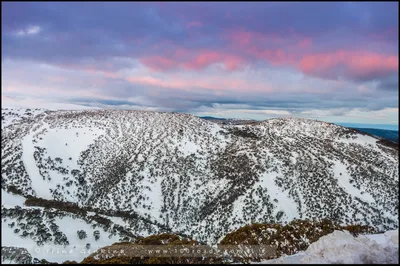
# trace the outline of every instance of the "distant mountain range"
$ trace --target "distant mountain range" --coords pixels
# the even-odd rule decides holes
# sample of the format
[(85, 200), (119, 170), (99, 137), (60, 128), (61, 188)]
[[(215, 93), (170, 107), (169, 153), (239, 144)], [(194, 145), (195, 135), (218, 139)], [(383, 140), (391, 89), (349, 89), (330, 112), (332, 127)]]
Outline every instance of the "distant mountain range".
[(398, 131), (390, 130), (379, 129), (371, 128), (353, 128), (363, 132), (368, 133), (375, 136), (398, 143), (399, 143), (399, 138)]
[(398, 125), (392, 124), (371, 124), (355, 123), (337, 122), (334, 123), (339, 125), (350, 128), (369, 128), (378, 129), (389, 130), (398, 131)]
[(200, 118), (208, 120), (222, 120), (220, 121), (229, 120), (225, 118), (220, 118), (209, 116), (204, 116), (200, 117)]

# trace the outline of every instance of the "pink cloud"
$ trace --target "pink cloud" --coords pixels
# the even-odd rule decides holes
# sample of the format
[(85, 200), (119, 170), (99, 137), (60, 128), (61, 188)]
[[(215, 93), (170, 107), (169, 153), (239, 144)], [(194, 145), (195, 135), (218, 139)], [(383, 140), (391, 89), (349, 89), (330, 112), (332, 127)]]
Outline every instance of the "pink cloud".
[(224, 62), (225, 69), (229, 70), (230, 71), (237, 70), (242, 62), (243, 60), (240, 58), (236, 56), (234, 56), (228, 55), (230, 56), (226, 56)]
[(165, 71), (177, 67), (179, 63), (171, 58), (159, 56), (150, 56), (152, 57), (147, 57), (140, 59), (140, 62), (149, 68), (156, 71)]
[(262, 50), (255, 47), (252, 47), (247, 50), (248, 54), (252, 56), (255, 60), (263, 60), (274, 66), (280, 66), (293, 64), (295, 62), (295, 58), (294, 54), (290, 54), (281, 48), (275, 49), (266, 49)]
[[(95, 74), (93, 75), (99, 74), (109, 78), (119, 78), (120, 76), (118, 73), (112, 70), (105, 70), (108, 69), (113, 69), (113, 64), (111, 63), (105, 63), (101, 64), (102, 68), (99, 68), (96, 64), (92, 63), (74, 64), (68, 63), (64, 63), (62, 64), (58, 64), (57, 66), (62, 68), (71, 70), (76, 71), (82, 71), (88, 74)], [(52, 81), (58, 82), (62, 82), (66, 80), (61, 77), (49, 77), (48, 79)]]
[(242, 47), (250, 48), (250, 46), (264, 46), (264, 44), (277, 44), (281, 43), (285, 39), (279, 35), (275, 33), (269, 32), (271, 33), (263, 33), (241, 29), (231, 30), (227, 31), (222, 35), (225, 39), (229, 40), (234, 47), (239, 47), (244, 48)]
[(169, 56), (159, 56), (145, 57), (139, 60), (140, 62), (152, 70), (160, 72), (179, 68), (193, 70), (200, 70), (205, 68), (211, 65), (216, 63), (220, 63), (224, 65), (225, 69), (229, 71), (237, 70), (240, 66), (246, 60), (236, 55), (209, 50), (207, 51), (191, 52), (183, 48), (179, 48)]
[[(394, 73), (398, 71), (398, 55), (386, 55), (372, 52), (364, 51), (340, 50), (332, 52), (311, 54), (302, 50), (309, 48), (312, 44), (312, 40), (305, 38), (298, 42), (298, 47), (305, 49), (284, 49), (280, 48), (276, 49), (261, 49), (254, 45), (249, 45), (242, 48), (243, 52), (252, 57), (252, 59), (247, 57), (246, 61), (257, 60), (263, 60), (274, 66), (288, 66), (296, 68), (306, 74), (331, 79), (336, 79), (341, 76), (346, 78), (368, 80), (383, 77)], [(247, 39), (243, 38), (242, 44), (248, 44)]]
[(233, 43), (238, 45), (241, 46), (246, 46), (253, 42), (256, 37), (256, 34), (254, 33), (242, 30), (240, 30), (238, 31), (232, 32), (230, 36), (229, 37)]
[[(301, 49), (278, 48), (276, 49), (263, 49), (251, 44), (256, 37), (251, 33), (243, 31), (239, 31), (240, 41), (236, 42), (241, 46), (241, 53), (236, 53), (228, 48), (226, 53), (215, 50), (192, 51), (183, 47), (179, 47), (169, 53), (169, 55), (159, 56), (153, 56), (141, 58), (140, 62), (151, 70), (161, 72), (176, 69), (182, 69), (198, 71), (214, 64), (221, 64), (228, 71), (234, 71), (245, 65), (259, 60), (264, 61), (273, 66), (286, 67), (291, 67), (296, 69), (307, 75), (313, 76), (326, 79), (336, 80), (340, 77), (345, 79), (360, 80), (370, 80), (387, 76), (398, 72), (398, 55), (388, 55), (365, 51), (341, 50), (331, 52), (319, 53), (308, 53), (309, 50)], [(83, 70), (89, 73), (98, 73), (110, 78), (122, 78), (117, 72), (99, 69), (94, 65), (88, 64), (83, 66), (67, 65), (63, 66), (72, 69)], [(294, 47), (309, 47), (312, 43), (312, 39), (302, 38)], [(184, 87), (188, 84), (182, 85), (174, 82), (170, 87)], [(157, 86), (165, 87), (168, 85), (158, 83)], [(103, 65), (107, 68), (111, 69), (113, 65)], [(204, 84), (205, 89), (211, 84)]]
[(193, 77), (188, 78), (184, 78), (176, 76), (170, 76), (167, 78), (163, 79), (150, 76), (132, 76), (125, 79), (131, 83), (144, 85), (170, 89), (187, 90), (191, 90), (195, 87), (207, 90), (220, 91), (241, 91), (245, 92), (248, 91), (257, 92), (255, 91), (264, 92), (271, 92), (272, 88), (268, 84), (262, 83), (257, 83), (241, 79), (229, 78), (225, 78), (218, 76), (211, 76), (206, 79)]
[[(237, 70), (243, 65), (251, 61), (258, 60), (264, 60), (275, 66), (282, 66), (286, 64), (295, 64), (294, 54), (295, 50), (308, 48), (312, 45), (312, 40), (303, 36), (297, 35), (293, 35), (295, 39), (293, 43), (295, 49), (290, 47), (291, 53), (283, 49), (285, 47), (283, 43), (284, 38), (274, 33), (268, 33), (268, 34), (245, 30), (246, 29), (237, 29), (224, 32), (221, 38), (225, 38), (231, 42), (230, 48), (223, 52), (215, 50), (192, 51), (182, 47), (176, 48), (176, 52), (169, 55), (145, 57), (139, 60), (145, 65), (151, 69), (157, 71), (165, 71), (180, 68), (194, 70), (201, 70), (213, 64), (218, 63), (223, 64), (226, 70), (231, 71)], [(280, 48), (265, 48), (265, 44), (272, 44)], [(189, 26), (197, 25), (194, 21), (188, 23)]]
[(339, 75), (357, 79), (371, 79), (383, 76), (398, 71), (398, 56), (392, 56), (378, 54), (370, 52), (349, 51), (342, 50), (332, 53), (324, 53), (308, 55), (303, 56), (297, 66), (300, 70), (306, 74), (324, 77), (328, 77), (336, 79)]
[(204, 68), (209, 65), (223, 60), (223, 55), (220, 53), (213, 51), (204, 51), (206, 52), (201, 52), (197, 54), (193, 60), (188, 61), (184, 63), (185, 68), (190, 69), (194, 69), (196, 70)]

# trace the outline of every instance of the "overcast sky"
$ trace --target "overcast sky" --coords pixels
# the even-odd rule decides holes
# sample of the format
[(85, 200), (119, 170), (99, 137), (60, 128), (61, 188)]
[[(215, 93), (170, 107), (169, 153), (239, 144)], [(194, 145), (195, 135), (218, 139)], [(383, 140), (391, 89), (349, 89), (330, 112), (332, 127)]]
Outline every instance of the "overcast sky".
[(262, 119), (285, 116), (300, 116), (334, 122), (385, 124), (398, 124), (398, 3), (346, 2), (307, 3), (295, 2), (255, 2), (251, 3), (227, 2), (148, 3), (144, 2), (98, 2), (18, 3), (2, 2), (2, 105), (9, 106), (46, 107), (46, 103), (63, 109), (98, 108), (112, 108), (172, 111), (221, 117)]

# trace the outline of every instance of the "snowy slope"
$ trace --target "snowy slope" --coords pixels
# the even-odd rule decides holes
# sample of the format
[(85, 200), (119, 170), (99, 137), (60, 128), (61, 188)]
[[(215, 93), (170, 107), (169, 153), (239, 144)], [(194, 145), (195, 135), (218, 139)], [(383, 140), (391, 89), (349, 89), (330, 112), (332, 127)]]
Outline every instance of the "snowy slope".
[[(76, 203), (81, 207), (97, 208), (107, 212), (110, 220), (137, 235), (144, 236), (165, 230), (188, 235), (199, 241), (214, 244), (229, 232), (250, 223), (284, 223), (296, 218), (329, 218), (344, 224), (361, 224), (370, 225), (381, 231), (398, 228), (398, 149), (369, 136), (359, 134), (347, 128), (319, 121), (295, 118), (272, 119), (257, 123), (241, 125), (221, 125), (186, 114), (114, 110), (57, 111), (12, 109), (2, 109), (2, 191), (14, 190), (18, 195), (9, 193), (2, 200), (3, 209), (14, 209), (19, 206), (27, 210), (36, 208), (23, 206), (24, 198), (31, 196), (45, 199)], [(121, 218), (113, 216), (112, 211), (130, 212), (137, 217), (133, 226)], [(86, 217), (76, 217), (76, 227), (83, 226)], [(6, 245), (16, 245), (10, 236)], [(56, 220), (62, 225), (64, 220)], [(12, 229), (7, 234), (14, 234)]]
[[(29, 207), (24, 205), (25, 199), (22, 197), (2, 190), (2, 247), (12, 247), (25, 248), (27, 252), (31, 254), (33, 258), (45, 259), (49, 261), (61, 263), (67, 260), (73, 260), (80, 261), (96, 250), (103, 247), (117, 242), (135, 239), (137, 235), (146, 236), (152, 234), (163, 232), (157, 228), (136, 220), (128, 220), (118, 217), (101, 216), (112, 221), (108, 227), (90, 218), (96, 213), (89, 213), (85, 216), (73, 214), (53, 209), (47, 209), (40, 207)], [(77, 233), (78, 230), (84, 230), (87, 236), (81, 240)], [(99, 231), (99, 239), (95, 239), (94, 231)], [(9, 263), (14, 262), (6, 259), (4, 263)], [(42, 231), (47, 234), (44, 238)], [(127, 230), (131, 235), (125, 233)], [(115, 225), (121, 226), (123, 228), (117, 227)]]
[(18, 108), (2, 108), (1, 127), (2, 129), (6, 127), (11, 124), (18, 124), (18, 123), (35, 116), (42, 113), (47, 110), (38, 108), (34, 109)]

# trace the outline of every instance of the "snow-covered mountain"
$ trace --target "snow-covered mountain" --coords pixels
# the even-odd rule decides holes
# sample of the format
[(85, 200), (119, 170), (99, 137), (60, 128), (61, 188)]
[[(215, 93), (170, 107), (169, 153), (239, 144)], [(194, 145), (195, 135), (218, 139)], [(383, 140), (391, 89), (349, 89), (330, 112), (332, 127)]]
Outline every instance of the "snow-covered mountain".
[[(398, 228), (398, 197), (399, 191), (398, 146), (335, 124), (301, 118), (268, 119), (262, 122), (242, 125), (221, 125), (188, 114), (114, 110), (52, 111), (40, 109), (2, 109), (2, 180), (2, 245), (31, 249), (35, 246), (51, 244), (84, 247), (88, 244), (103, 246), (124, 239), (130, 239), (157, 233), (168, 232), (189, 236), (203, 243), (215, 244), (226, 234), (246, 224), (275, 222), (284, 223), (297, 218), (328, 218), (344, 224), (369, 224), (381, 232)], [(78, 230), (84, 230), (88, 236), (79, 235)]]

